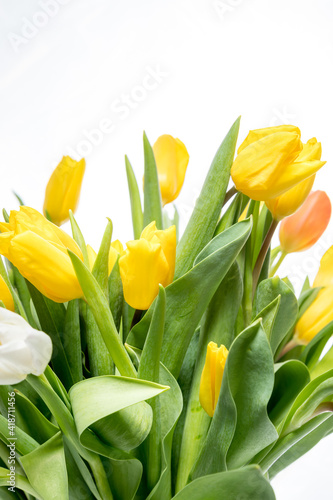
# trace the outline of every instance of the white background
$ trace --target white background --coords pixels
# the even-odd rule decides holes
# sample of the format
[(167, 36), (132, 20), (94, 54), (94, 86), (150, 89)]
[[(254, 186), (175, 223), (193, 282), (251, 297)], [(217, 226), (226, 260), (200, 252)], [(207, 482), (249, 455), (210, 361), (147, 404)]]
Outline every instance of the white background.
[[(301, 128), (304, 141), (315, 135), (323, 144), (323, 157), (328, 163), (317, 176), (315, 188), (326, 190), (333, 200), (332, 93), (332, 70), (333, 50), (332, 31), (333, 5), (331, 0), (154, 0), (80, 0), (49, 0), (48, 15), (40, 6), (48, 0), (0, 0), (1, 49), (0, 80), (0, 205), (9, 210), (17, 206), (11, 190), (15, 189), (29, 205), (41, 210), (46, 182), (53, 169), (65, 153), (78, 157), (85, 151), (87, 167), (77, 219), (88, 241), (97, 248), (108, 216), (113, 219), (114, 237), (125, 241), (132, 238), (130, 213), (123, 157), (127, 153), (139, 178), (143, 170), (142, 133), (144, 128), (152, 143), (163, 132), (180, 138), (188, 148), (190, 159), (185, 185), (177, 203), (184, 226), (216, 149), (236, 117), (242, 115), (240, 139), (244, 138), (248, 129), (293, 122)], [(332, 499), (332, 435), (307, 455), (278, 476), (273, 483), (278, 500)], [(281, 269), (282, 276), (288, 272), (298, 290), (306, 274), (315, 275), (321, 254), (333, 243), (332, 223), (326, 234), (312, 250), (289, 257)], [(102, 124), (108, 124), (108, 131), (95, 132)], [(161, 75), (154, 79), (148, 76), (154, 71)]]

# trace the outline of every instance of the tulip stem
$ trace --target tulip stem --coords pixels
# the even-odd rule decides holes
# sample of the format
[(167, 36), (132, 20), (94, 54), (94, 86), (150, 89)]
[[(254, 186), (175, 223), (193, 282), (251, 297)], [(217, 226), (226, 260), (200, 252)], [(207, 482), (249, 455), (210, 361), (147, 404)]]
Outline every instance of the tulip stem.
[(136, 309), (134, 313), (133, 318), (131, 324), (130, 330), (141, 320), (143, 311), (138, 309)]
[(287, 255), (287, 253), (282, 251), (280, 256), (275, 265), (273, 265), (270, 271), (270, 272), (269, 276), (272, 277), (274, 276), (282, 263)]
[(262, 268), (269, 248), (271, 243), (272, 238), (277, 227), (279, 222), (276, 220), (274, 218), (264, 240), (255, 265), (253, 271), (253, 295), (256, 289)]
[(227, 191), (224, 199), (223, 206), (226, 205), (229, 200), (235, 195), (236, 195), (238, 191), (237, 190), (235, 186), (233, 186)]
[(284, 356), (291, 350), (299, 345), (296, 341), (297, 340), (292, 339), (285, 345), (279, 354), (277, 358), (277, 361), (281, 359)]

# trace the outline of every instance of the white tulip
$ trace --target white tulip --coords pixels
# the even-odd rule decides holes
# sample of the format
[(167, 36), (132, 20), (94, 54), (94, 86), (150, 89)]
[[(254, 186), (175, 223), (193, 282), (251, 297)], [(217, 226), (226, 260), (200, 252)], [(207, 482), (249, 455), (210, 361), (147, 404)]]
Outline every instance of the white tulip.
[(0, 307), (0, 385), (9, 385), (18, 383), (24, 380), (28, 374), (41, 375), (45, 370), (51, 358), (52, 352), (52, 343), (50, 337), (46, 334), (33, 328), (19, 315), (4, 308)]

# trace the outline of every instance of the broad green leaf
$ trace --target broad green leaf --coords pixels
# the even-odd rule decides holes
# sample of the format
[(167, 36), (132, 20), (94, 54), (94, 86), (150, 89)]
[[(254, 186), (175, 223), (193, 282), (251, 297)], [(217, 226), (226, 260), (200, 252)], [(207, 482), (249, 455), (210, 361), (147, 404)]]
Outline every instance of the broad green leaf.
[(238, 220), (242, 213), (244, 209), (244, 199), (245, 201), (245, 207), (248, 202), (248, 197), (239, 192), (232, 201), (227, 209), (219, 221), (215, 230), (214, 235), (215, 236), (230, 227), (234, 224), (238, 222)]
[(172, 495), (171, 456), (172, 456), (172, 446), (174, 430), (178, 419), (182, 410), (182, 393), (176, 381), (169, 371), (161, 364), (160, 367), (160, 381), (171, 388), (159, 396), (161, 425), (160, 428), (162, 445), (161, 449), (162, 453), (161, 460), (161, 475), (155, 487), (146, 500), (169, 500)]
[(257, 317), (260, 316), (261, 311), (269, 304), (280, 295), (281, 299), (280, 306), (277, 312), (270, 338), (270, 344), (274, 355), (279, 346), (287, 336), (289, 332), (296, 322), (298, 310), (297, 300), (291, 289), (278, 277), (262, 280), (257, 289), (255, 299), (255, 313)]
[(21, 462), (28, 479), (31, 485), (38, 493), (43, 500), (54, 500), (58, 498), (64, 500), (69, 499), (68, 486), (68, 481), (65, 457), (64, 448), (60, 432), (28, 455), (21, 457)]
[(160, 190), (157, 169), (153, 150), (145, 133), (143, 134), (144, 154), (145, 165), (144, 172), (144, 204), (143, 227), (146, 227), (150, 222), (155, 221), (158, 229), (163, 229), (162, 207)]
[(125, 154), (125, 161), (127, 178), (130, 197), (132, 218), (133, 229), (134, 235), (134, 239), (139, 239), (143, 228), (143, 217), (141, 201), (140, 194), (136, 178), (134, 172), (127, 156)]
[(206, 358), (207, 346), (210, 341), (215, 342), (219, 347), (222, 343), (229, 349), (234, 338), (235, 328), (235, 324), (238, 312), (242, 299), (243, 286), (238, 264), (234, 263), (220, 285), (210, 303), (205, 313), (202, 321), (198, 351), (198, 355), (194, 372), (191, 378), (192, 382), (182, 436), (182, 438), (177, 477), (177, 489), (184, 487), (187, 483), (189, 474), (203, 446), (211, 422), (211, 418), (207, 414), (201, 406), (199, 399), (199, 392), (201, 376), (204, 366)]
[[(160, 355), (165, 323), (165, 304), (166, 298), (164, 289), (160, 284), (160, 288), (148, 334), (140, 360), (138, 375), (139, 379), (149, 380), (153, 382), (159, 383), (160, 359)], [(161, 427), (161, 417), (160, 398), (154, 398), (148, 401), (152, 409), (152, 425), (148, 436), (143, 444), (143, 448), (146, 458), (146, 464), (147, 486), (150, 491), (156, 485), (161, 473), (161, 461), (162, 457), (161, 448), (162, 444)]]
[(90, 307), (103, 338), (106, 346), (115, 364), (122, 375), (132, 377), (136, 377), (136, 372), (126, 351), (123, 345), (115, 325), (109, 306), (108, 301), (94, 276), (79, 258), (72, 252), (68, 250), (73, 266), (86, 299)]
[[(15, 411), (16, 425), (39, 443), (41, 444), (55, 435), (59, 430), (56, 426), (49, 421), (25, 396), (17, 392), (15, 393)], [(0, 387), (1, 396), (5, 403), (7, 402), (8, 394), (7, 387), (1, 386)]]
[[(0, 496), (2, 500), (13, 500), (13, 498), (20, 500), (22, 497), (17, 496), (17, 494), (8, 491), (8, 469), (0, 467)], [(18, 489), (24, 491), (26, 494), (31, 495), (37, 499), (35, 500), (44, 500), (44, 498), (32, 487), (27, 478), (21, 475), (16, 473), (15, 476), (15, 491)]]
[(305, 438), (318, 428), (324, 421), (331, 418), (331, 413), (324, 413), (317, 416), (306, 422), (300, 427), (285, 435), (278, 440), (274, 446), (270, 451), (260, 463), (260, 466), (265, 473), (287, 452), (292, 449), (293, 446)]
[(278, 311), (280, 307), (281, 299), (281, 295), (279, 295), (262, 310), (256, 316), (253, 321), (261, 318), (263, 327), (266, 333), (269, 342), (271, 342), (271, 338), (275, 321)]
[(304, 388), (299, 394), (292, 407), (284, 424), (283, 435), (290, 433), (302, 425), (311, 418), (319, 405), (328, 398), (333, 398), (333, 370), (330, 370), (314, 379), (308, 384)]
[[(178, 377), (186, 352), (193, 334), (203, 314), (219, 285), (245, 243), (250, 233), (251, 227), (251, 220), (246, 220), (235, 225), (215, 237), (201, 252), (195, 261), (193, 269), (167, 287), (166, 292), (167, 301), (165, 331), (163, 340), (161, 361), (171, 372), (174, 376)], [(133, 330), (130, 336), (129, 344), (141, 348), (150, 320), (152, 307), (148, 312), (143, 319)]]
[(270, 419), (278, 429), (283, 422), (298, 395), (301, 391), (310, 381), (310, 375), (306, 366), (300, 360), (289, 360), (275, 365), (275, 379), (273, 392), (269, 402), (268, 409)]
[(318, 363), (311, 372), (311, 378), (313, 379), (319, 376), (328, 371), (333, 369), (333, 345), (329, 350)]
[(269, 483), (262, 474), (258, 466), (248, 466), (241, 469), (214, 474), (199, 478), (193, 481), (175, 496), (173, 500), (241, 500), (275, 500), (275, 496), (272, 488)]
[(103, 376), (85, 380), (73, 386), (69, 393), (76, 425), (81, 441), (85, 446), (85, 438), (91, 428), (105, 443), (124, 450), (130, 450), (138, 446), (146, 437), (150, 430), (152, 417), (149, 405), (144, 401), (156, 396), (169, 388), (151, 382), (119, 376)]
[(232, 126), (217, 152), (214, 158), (199, 196), (197, 200), (193, 211), (184, 233), (177, 247), (177, 254), (175, 276), (176, 280), (192, 268), (195, 259), (202, 249), (206, 246), (213, 236), (216, 228), (223, 204), (230, 176), (230, 171), (233, 161), (238, 134), (240, 119), (239, 117)]
[(300, 360), (306, 364), (310, 370), (315, 366), (319, 359), (321, 354), (327, 343), (333, 334), (333, 320), (321, 330), (307, 345), (301, 355)]
[[(24, 455), (31, 452), (39, 446), (39, 443), (35, 440), (28, 434), (21, 429), (17, 424), (15, 427), (15, 439), (16, 437), (15, 446), (16, 450), (20, 455)], [(8, 437), (8, 420), (2, 415), (0, 415), (0, 438), (4, 443), (9, 444)]]
[(92, 311), (88, 305), (84, 314), (85, 322), (85, 334), (86, 338), (89, 362), (89, 369), (92, 376), (108, 375), (113, 374), (114, 365), (109, 351), (106, 346), (98, 326), (96, 322)]
[(284, 454), (280, 456), (268, 470), (270, 479), (271, 480), (282, 470), (288, 466), (306, 453), (322, 440), (326, 436), (333, 432), (333, 416), (326, 417), (328, 415), (320, 415), (317, 419), (319, 423), (313, 430), (297, 441), (290, 447), (287, 448)]

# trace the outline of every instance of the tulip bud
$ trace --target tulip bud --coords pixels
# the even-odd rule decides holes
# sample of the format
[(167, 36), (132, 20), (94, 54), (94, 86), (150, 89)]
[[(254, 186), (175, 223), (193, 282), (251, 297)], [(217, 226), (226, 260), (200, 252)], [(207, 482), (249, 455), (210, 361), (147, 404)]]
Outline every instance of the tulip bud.
[(316, 191), (311, 193), (297, 212), (281, 222), (280, 230), (279, 234), (281, 251), (285, 253), (297, 252), (306, 250), (315, 244), (324, 232), (329, 222), (331, 214), (331, 204), (327, 194), (323, 191)]
[(284, 125), (277, 127), (273, 127), (251, 131), (238, 150), (238, 154), (231, 169), (231, 175), (237, 189), (254, 200), (266, 201), (276, 198), (311, 176), (326, 163), (316, 159), (308, 159), (306, 155), (302, 158), (301, 153), (303, 147), (300, 137), (300, 132), (298, 128), (290, 125)]
[(333, 246), (331, 246), (326, 252), (323, 256), (320, 262), (320, 266), (313, 285), (315, 287), (325, 287), (333, 285)]
[[(279, 221), (297, 211), (300, 206), (304, 203), (310, 192), (314, 183), (315, 178), (315, 174), (314, 174), (283, 194), (277, 198), (266, 201), (267, 208), (270, 210), (274, 219)], [(306, 144), (303, 144), (303, 149), (297, 159), (298, 162), (303, 161), (321, 160), (321, 144), (314, 138), (309, 140)]]
[(74, 240), (57, 226), (46, 219), (36, 210), (22, 205), (19, 211), (11, 211), (8, 223), (0, 223), (0, 254), (5, 256), (20, 272), (30, 282), (45, 296), (56, 302), (64, 302), (84, 296), (73, 268), (72, 263), (67, 251), (68, 248), (83, 260), (81, 251)]
[[(119, 255), (122, 255), (123, 251), (123, 247), (122, 243), (118, 240), (116, 240), (111, 243), (109, 254), (108, 265), (108, 269), (109, 275), (110, 275)], [(89, 266), (92, 271), (97, 255), (93, 248), (88, 244), (87, 247)]]
[(52, 343), (50, 337), (43, 332), (34, 329), (19, 315), (4, 308), (0, 308), (0, 385), (9, 385), (16, 384), (24, 380), (28, 374), (41, 375), (45, 370), (51, 358), (52, 350)]
[(129, 241), (126, 250), (119, 260), (120, 273), (122, 281), (125, 300), (131, 307), (141, 310), (147, 310), (159, 292), (159, 283), (165, 287), (171, 283), (174, 275), (176, 250), (176, 229), (174, 225), (165, 230), (157, 230), (155, 222), (151, 222), (143, 231), (139, 240)]
[(69, 210), (75, 212), (78, 204), (82, 182), (85, 170), (85, 161), (83, 158), (78, 162), (72, 159), (68, 156), (64, 156), (59, 164), (53, 172), (46, 187), (45, 197), (43, 210), (45, 216), (58, 226), (69, 220)]
[(7, 285), (1, 275), (0, 276), (0, 299), (8, 310), (14, 311), (15, 308), (13, 298), (9, 289)]
[(207, 347), (206, 359), (203, 371), (201, 377), (199, 395), (200, 404), (210, 417), (213, 416), (216, 408), (220, 392), (225, 364), (228, 355), (228, 351), (224, 345), (222, 345), (218, 348), (216, 343), (210, 342)]
[(315, 336), (318, 333), (333, 320), (333, 286), (329, 286), (321, 290), (320, 290), (317, 296), (296, 324), (295, 333), (295, 340), (301, 344), (308, 344)]
[(163, 135), (158, 138), (153, 147), (154, 154), (157, 168), (160, 188), (163, 205), (171, 202), (177, 198), (183, 185), (187, 167), (189, 160), (189, 155), (185, 146), (179, 139), (175, 139), (170, 135)]

